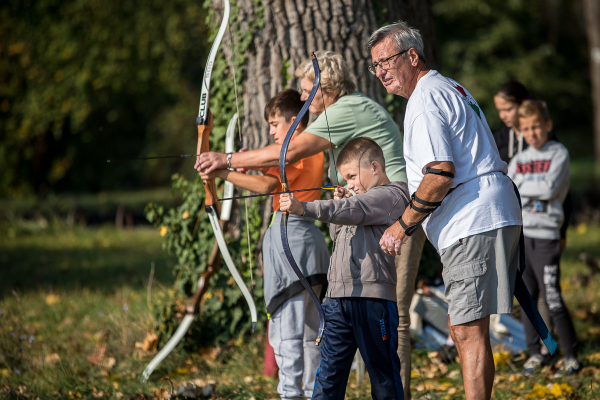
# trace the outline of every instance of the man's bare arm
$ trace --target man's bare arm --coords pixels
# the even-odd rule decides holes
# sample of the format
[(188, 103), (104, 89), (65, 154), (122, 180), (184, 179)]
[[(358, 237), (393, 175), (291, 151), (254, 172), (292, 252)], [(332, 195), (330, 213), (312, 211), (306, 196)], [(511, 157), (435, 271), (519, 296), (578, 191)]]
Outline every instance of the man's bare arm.
[[(419, 199), (429, 202), (437, 202), (442, 201), (452, 186), (453, 178), (447, 177), (442, 175), (426, 174), (417, 190), (416, 195)], [(386, 254), (393, 256), (399, 255), (401, 246), (408, 238), (400, 223), (396, 222), (386, 230), (380, 241), (380, 245)], [(408, 206), (401, 217), (402, 221), (408, 226), (414, 225), (420, 222), (426, 217), (427, 213), (419, 212)], [(455, 168), (453, 162), (432, 162), (425, 167), (438, 169), (455, 174)], [(415, 205), (421, 208), (433, 210), (435, 207), (426, 206), (414, 200)]]
[[(429, 173), (425, 175), (416, 193), (418, 198), (428, 202), (437, 202), (442, 201), (452, 186), (453, 179), (449, 177)], [(402, 216), (402, 219), (406, 225), (411, 226), (423, 220), (426, 214), (417, 211), (408, 206)], [(453, 162), (431, 162), (426, 168), (440, 169), (447, 172), (454, 174), (456, 173)], [(414, 200), (415, 205), (421, 208), (434, 210), (436, 208), (426, 206)]]
[[(263, 148), (239, 153), (234, 153), (231, 158), (231, 168), (248, 168), (252, 169), (267, 168), (277, 166), (281, 149), (281, 145), (277, 144), (272, 144)], [(308, 132), (302, 132), (290, 143), (287, 156), (287, 164), (292, 164), (302, 159), (316, 154), (330, 147), (330, 142)], [(208, 173), (218, 169), (223, 169), (227, 167), (227, 163), (226, 154), (222, 153), (209, 152), (201, 154), (198, 158), (194, 167), (196, 170)]]

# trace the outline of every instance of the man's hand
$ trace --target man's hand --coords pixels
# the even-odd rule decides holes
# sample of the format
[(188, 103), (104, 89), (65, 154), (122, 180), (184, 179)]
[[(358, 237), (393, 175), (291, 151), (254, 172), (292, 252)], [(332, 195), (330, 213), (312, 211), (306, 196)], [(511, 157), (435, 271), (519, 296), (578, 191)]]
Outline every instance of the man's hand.
[(208, 174), (218, 169), (226, 169), (227, 165), (227, 155), (223, 153), (210, 152), (206, 152), (201, 154), (197, 159), (194, 167), (198, 172), (202, 172)]
[(396, 222), (385, 231), (379, 243), (382, 249), (385, 253), (394, 257), (401, 254), (400, 250), (402, 245), (408, 240), (408, 236), (406, 236), (404, 230), (400, 224)]
[(351, 192), (345, 188), (339, 186), (335, 188), (334, 193), (334, 199), (339, 200), (339, 199), (348, 198), (352, 196), (353, 195), (352, 192)]
[(280, 195), (280, 211), (287, 211), (292, 214), (299, 215), (304, 215), (304, 207), (302, 203), (298, 201), (292, 193), (285, 193)]

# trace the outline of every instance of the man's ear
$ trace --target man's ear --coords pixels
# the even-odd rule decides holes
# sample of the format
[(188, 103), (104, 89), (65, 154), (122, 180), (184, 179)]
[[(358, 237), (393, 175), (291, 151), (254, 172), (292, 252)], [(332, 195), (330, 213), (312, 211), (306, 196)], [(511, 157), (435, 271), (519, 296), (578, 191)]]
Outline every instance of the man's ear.
[(408, 51), (408, 53), (410, 60), (412, 66), (415, 67), (417, 66), (420, 59), (420, 58), (416, 50), (417, 49), (411, 48)]
[(549, 133), (553, 130), (553, 122), (551, 119), (547, 121), (547, 125), (546, 127)]

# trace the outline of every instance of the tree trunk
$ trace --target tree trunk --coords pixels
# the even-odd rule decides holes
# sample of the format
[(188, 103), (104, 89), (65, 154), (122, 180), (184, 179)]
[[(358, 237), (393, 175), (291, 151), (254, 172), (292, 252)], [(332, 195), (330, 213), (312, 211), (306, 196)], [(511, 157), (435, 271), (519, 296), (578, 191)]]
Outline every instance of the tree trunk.
[(590, 73), (593, 105), (594, 125), (594, 144), (596, 165), (600, 167), (600, 0), (583, 0), (583, 10), (590, 53)]
[[(428, 0), (381, 0), (376, 3), (381, 11), (375, 12), (373, 0), (262, 0), (258, 2), (251, 0), (239, 0), (233, 6), (235, 17), (231, 27), (232, 32), (250, 32), (254, 24), (260, 24), (253, 31), (251, 45), (244, 51), (243, 96), (244, 100), (243, 125), (244, 146), (250, 149), (261, 148), (271, 143), (267, 124), (263, 117), (264, 108), (269, 99), (285, 88), (300, 86), (293, 72), (301, 62), (309, 57), (310, 51), (332, 50), (342, 54), (359, 91), (384, 105), (385, 91), (377, 79), (368, 72), (367, 67), (371, 57), (364, 47), (372, 32), (385, 24), (402, 19), (420, 30), (423, 35), (428, 66), (435, 67), (438, 63), (438, 58), (433, 21)], [(222, 48), (227, 59), (231, 60), (234, 47), (230, 35), (225, 35)], [(213, 7), (217, 12), (216, 22), (220, 22), (223, 7), (222, 0), (212, 0)]]
[[(404, 20), (421, 31), (425, 45), (425, 54), (428, 66), (435, 68), (438, 64), (438, 55), (433, 20), (430, 10), (429, 0), (377, 0), (377, 11), (373, 0), (238, 0), (232, 6), (232, 15), (229, 33), (225, 35), (221, 48), (230, 66), (234, 58), (239, 59), (240, 38), (251, 32), (251, 44), (241, 51), (244, 65), (235, 67), (243, 70), (242, 86), (243, 106), (242, 128), (244, 147), (251, 149), (261, 148), (272, 143), (268, 125), (263, 116), (265, 104), (284, 88), (299, 88), (299, 81), (293, 74), (301, 62), (309, 57), (311, 51), (332, 50), (342, 54), (358, 90), (383, 105), (386, 92), (378, 79), (369, 73), (367, 67), (371, 60), (370, 54), (364, 47), (371, 34), (379, 27), (398, 20)], [(266, 201), (263, 210), (263, 226), (260, 243), (256, 244), (256, 255), (260, 252), (262, 237), (270, 221), (271, 201)], [(220, 24), (223, 13), (223, 0), (212, 0), (212, 8), (216, 11), (213, 24)], [(397, 110), (399, 114), (393, 116), (396, 121), (402, 121), (403, 110)], [(256, 260), (260, 270), (260, 256)]]

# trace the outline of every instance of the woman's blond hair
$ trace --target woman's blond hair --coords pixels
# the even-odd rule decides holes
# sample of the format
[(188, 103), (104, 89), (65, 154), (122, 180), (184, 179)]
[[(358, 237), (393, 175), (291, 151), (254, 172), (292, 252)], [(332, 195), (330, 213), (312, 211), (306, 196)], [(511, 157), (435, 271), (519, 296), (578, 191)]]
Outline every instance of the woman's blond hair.
[[(356, 90), (355, 83), (351, 81), (347, 67), (341, 55), (332, 51), (316, 51), (315, 55), (318, 61), (321, 72), (321, 87), (324, 92), (336, 98), (336, 99), (344, 95), (352, 93)], [(314, 70), (310, 57), (302, 62), (295, 72), (295, 76), (299, 78), (307, 78), (314, 81)]]

